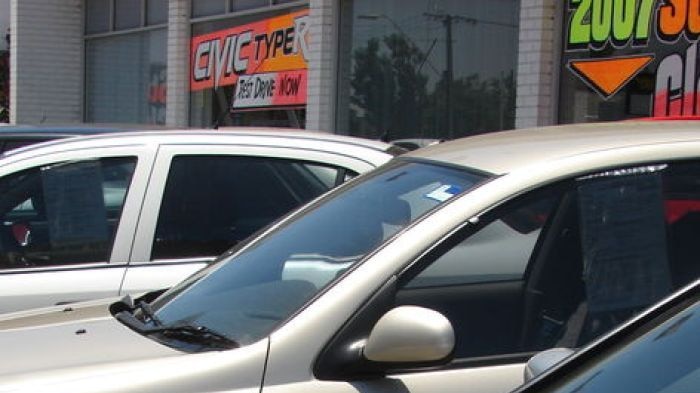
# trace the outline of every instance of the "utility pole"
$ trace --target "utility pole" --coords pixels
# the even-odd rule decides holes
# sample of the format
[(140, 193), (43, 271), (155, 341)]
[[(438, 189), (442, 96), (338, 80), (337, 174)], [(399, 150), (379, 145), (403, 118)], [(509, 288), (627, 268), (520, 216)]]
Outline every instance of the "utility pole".
[(454, 78), (453, 61), (452, 25), (453, 17), (449, 14), (444, 17), (443, 22), (446, 32), (446, 57), (447, 61), (446, 70), (446, 79), (447, 83), (446, 90), (448, 125), (448, 135), (449, 139), (453, 139), (454, 125), (453, 105), (452, 94), (452, 86)]
[(491, 25), (512, 28), (517, 28), (517, 25), (513, 24), (490, 20), (480, 19), (445, 13), (424, 13), (423, 15), (428, 18), (440, 21), (445, 28), (446, 40), (446, 69), (444, 74), (446, 83), (445, 95), (446, 97), (448, 139), (452, 139), (454, 131), (454, 112), (452, 98), (452, 86), (454, 78), (453, 59), (453, 51), (452, 28), (453, 23), (457, 22), (461, 22), (473, 25), (480, 24)]
[(473, 23), (465, 17), (448, 14), (423, 13), (425, 17), (441, 21), (445, 28), (446, 38), (446, 69), (444, 74), (446, 83), (445, 92), (447, 115), (447, 125), (448, 139), (452, 139), (454, 131), (454, 113), (452, 95), (452, 86), (454, 78), (453, 61), (453, 54), (452, 25), (454, 21), (465, 21)]

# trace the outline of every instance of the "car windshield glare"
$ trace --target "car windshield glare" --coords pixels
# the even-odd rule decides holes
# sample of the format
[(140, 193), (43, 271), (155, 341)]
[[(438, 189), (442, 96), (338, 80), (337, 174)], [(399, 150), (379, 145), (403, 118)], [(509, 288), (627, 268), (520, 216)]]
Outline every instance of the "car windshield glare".
[(266, 336), (342, 273), (366, 256), (399, 231), (457, 194), (468, 191), (484, 180), (486, 176), (465, 170), (425, 163), (397, 160), (328, 195), (264, 237), (259, 238), (239, 252), (233, 254), (175, 286), (156, 300), (153, 305), (157, 318), (165, 325), (183, 324), (203, 326), (224, 334), (242, 345), (250, 344)]
[(589, 360), (581, 363), (579, 369), (569, 369), (563, 378), (541, 381), (545, 383), (551, 381), (551, 385), (544, 389), (537, 389), (538, 392), (559, 393), (613, 392), (615, 391), (663, 393), (695, 392), (700, 384), (700, 352), (693, 350), (700, 341), (700, 301), (695, 303), (632, 341), (622, 341), (620, 345), (609, 348), (605, 345), (598, 345), (602, 350)]

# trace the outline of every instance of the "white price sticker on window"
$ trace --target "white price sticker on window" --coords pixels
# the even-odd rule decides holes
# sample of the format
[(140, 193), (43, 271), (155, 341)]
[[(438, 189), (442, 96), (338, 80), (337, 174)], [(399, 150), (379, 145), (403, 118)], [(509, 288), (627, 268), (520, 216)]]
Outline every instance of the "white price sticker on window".
[(443, 185), (425, 195), (427, 198), (435, 200), (439, 202), (444, 202), (460, 192), (462, 190), (458, 187), (453, 185)]

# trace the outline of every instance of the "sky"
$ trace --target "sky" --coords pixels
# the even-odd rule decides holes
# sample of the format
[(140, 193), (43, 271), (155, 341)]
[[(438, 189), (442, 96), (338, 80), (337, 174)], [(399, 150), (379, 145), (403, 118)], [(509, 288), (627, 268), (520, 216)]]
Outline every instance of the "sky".
[(5, 35), (7, 30), (10, 26), (10, 0), (0, 0), (0, 50), (8, 50), (7, 45), (5, 39)]

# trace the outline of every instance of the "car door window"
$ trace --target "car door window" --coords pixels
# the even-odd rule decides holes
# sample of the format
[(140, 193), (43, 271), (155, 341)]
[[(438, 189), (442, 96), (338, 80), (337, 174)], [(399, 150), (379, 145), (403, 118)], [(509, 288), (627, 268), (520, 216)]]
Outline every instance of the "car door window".
[(216, 256), (294, 208), (314, 198), (345, 179), (348, 171), (335, 167), (302, 161), (256, 157), (230, 156), (198, 156), (180, 155), (173, 158), (162, 200), (150, 259), (174, 259), (191, 257)]
[(543, 232), (558, 203), (560, 193), (558, 189), (549, 189), (514, 201), (481, 218), (478, 224), (470, 224), (435, 250), (436, 254), (417, 264), (426, 266), (416, 273), (412, 272), (401, 279), (405, 282), (396, 293), (396, 305), (420, 305), (439, 311), (452, 322), (456, 335), (455, 357), (461, 358), (510, 353), (517, 344), (522, 313), (520, 301), (523, 291), (525, 271)]
[(561, 182), (548, 188), (552, 191), (536, 190), (485, 214), (477, 225), (471, 224), (450, 238), (406, 273), (395, 298), (395, 305), (412, 304), (434, 309), (444, 314), (452, 323), (456, 334), (456, 359), (498, 356), (515, 356), (556, 346), (578, 347), (589, 342), (700, 275), (700, 165), (693, 163), (675, 163), (611, 170)]
[(700, 222), (697, 218), (700, 211), (700, 166), (693, 163), (675, 163), (614, 170), (580, 178), (576, 182), (566, 216), (568, 224), (560, 226), (556, 237), (565, 232), (573, 234), (569, 251), (578, 248), (580, 252), (565, 252), (563, 243), (550, 247), (550, 256), (541, 258), (538, 262), (539, 266), (529, 279), (522, 345), (523, 350), (535, 351), (555, 346), (577, 347), (586, 344), (700, 275), (700, 247)]
[(0, 179), (0, 213), (2, 220), (0, 227), (0, 269), (25, 267), (58, 266), (91, 262), (103, 262), (109, 259), (126, 194), (135, 168), (136, 157), (121, 157), (59, 163), (25, 170)]
[(527, 266), (543, 227), (553, 210), (556, 200), (554, 195), (545, 195), (511, 208), (508, 212), (485, 225), (475, 233), (448, 250), (403, 287), (409, 289), (522, 280)]

